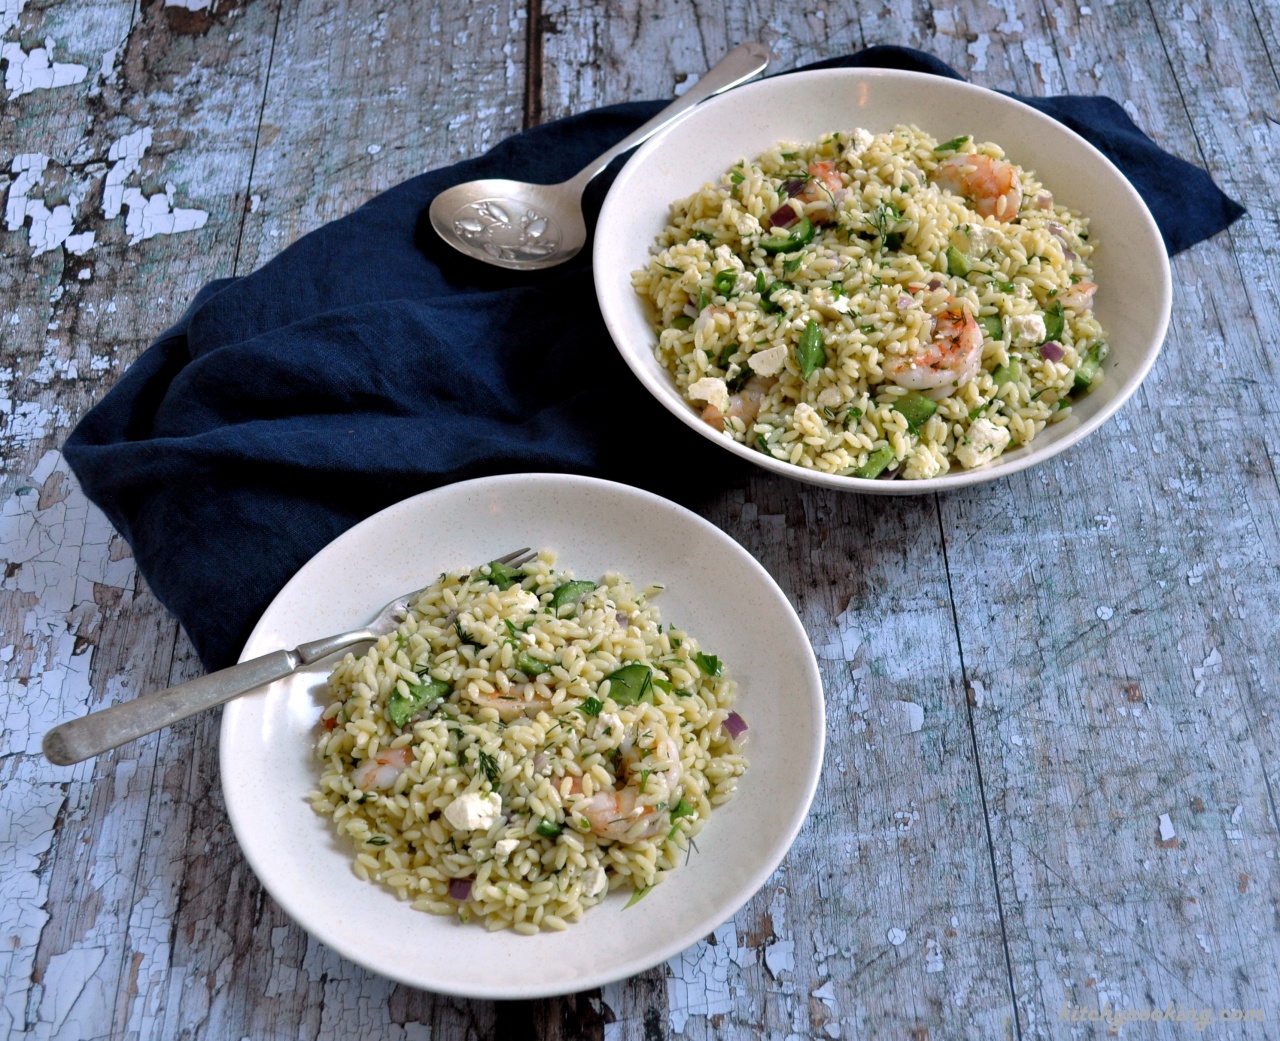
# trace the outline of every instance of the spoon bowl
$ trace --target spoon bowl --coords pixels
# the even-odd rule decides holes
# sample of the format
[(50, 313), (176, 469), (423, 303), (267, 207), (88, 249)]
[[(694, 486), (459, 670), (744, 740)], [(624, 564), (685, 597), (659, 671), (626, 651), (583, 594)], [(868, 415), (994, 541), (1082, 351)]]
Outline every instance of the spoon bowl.
[(582, 188), (574, 180), (552, 185), (538, 185), (498, 178), (472, 181), (450, 188), (436, 197), (430, 208), (430, 219), (437, 232), (448, 244), (476, 259), (502, 267), (526, 270), (536, 270), (564, 263), (578, 253), (587, 240), (581, 205)]
[(533, 271), (552, 267), (568, 261), (579, 252), (587, 240), (581, 197), (589, 182), (619, 155), (636, 146), (684, 115), (696, 104), (758, 75), (768, 65), (769, 51), (760, 43), (748, 42), (732, 50), (682, 96), (567, 181), (548, 186), (503, 179), (484, 179), (459, 184), (440, 193), (431, 203), (428, 217), (437, 234), (452, 247), (478, 260), (509, 269)]

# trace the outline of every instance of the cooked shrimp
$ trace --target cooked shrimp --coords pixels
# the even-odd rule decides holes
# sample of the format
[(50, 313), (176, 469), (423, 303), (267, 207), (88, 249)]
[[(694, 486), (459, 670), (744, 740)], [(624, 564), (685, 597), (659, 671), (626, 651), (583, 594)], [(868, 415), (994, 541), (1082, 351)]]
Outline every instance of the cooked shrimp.
[(1097, 284), (1090, 281), (1080, 281), (1061, 293), (1057, 298), (1065, 307), (1078, 312), (1087, 310), (1091, 305), (1092, 299), (1098, 288)]
[(464, 697), (478, 705), (495, 709), (501, 720), (508, 723), (520, 718), (536, 716), (539, 711), (550, 710), (552, 703), (551, 698), (537, 691), (537, 685), (532, 683), (515, 683), (504, 690), (498, 689), (489, 694), (469, 689), (464, 693)]
[(980, 369), (984, 339), (981, 329), (963, 304), (953, 300), (950, 307), (936, 316), (934, 339), (924, 351), (916, 355), (891, 359), (884, 367), (886, 377), (900, 386), (913, 390), (924, 391), (953, 386), (957, 387), (973, 379)]
[(384, 790), (392, 788), (401, 774), (413, 761), (412, 749), (404, 747), (382, 749), (361, 761), (354, 769), (351, 776), (354, 785), (363, 790), (375, 789)]
[(932, 176), (933, 181), (943, 188), (965, 198), (977, 213), (985, 217), (992, 216), (1003, 222), (1009, 222), (1017, 216), (1022, 203), (1022, 191), (1016, 169), (1013, 164), (976, 153), (955, 155), (938, 165)]
[[(629, 734), (619, 746), (628, 783), (621, 788), (599, 791), (572, 810), (587, 820), (594, 835), (613, 841), (639, 841), (651, 838), (662, 830), (666, 822), (654, 805), (640, 802), (642, 795), (670, 804), (678, 800), (676, 794), (682, 773), (678, 744), (669, 736), (659, 736), (652, 749), (642, 749)], [(570, 794), (582, 794), (581, 777), (572, 777), (569, 788)], [(632, 831), (641, 820), (645, 824), (638, 832)]]
[(837, 193), (843, 193), (844, 185), (834, 162), (828, 161), (820, 161), (809, 164), (807, 171), (810, 177), (793, 197), (805, 204), (822, 201), (833, 202)]
[[(577, 809), (589, 822), (592, 832), (599, 837), (614, 841), (639, 841), (654, 837), (664, 827), (664, 822), (652, 805), (638, 805), (639, 790), (629, 786), (619, 790), (598, 792)], [(636, 824), (643, 820), (645, 826), (637, 833), (632, 834)]]
[[(836, 207), (847, 192), (834, 162), (828, 161), (819, 161), (810, 164), (807, 169), (809, 176), (792, 197), (806, 207), (805, 212), (813, 223), (820, 224), (829, 223), (833, 218)], [(816, 203), (826, 204), (815, 209), (809, 208)]]
[(726, 418), (739, 418), (748, 429), (756, 420), (765, 397), (777, 381), (775, 377), (766, 378), (751, 376), (739, 391), (730, 394), (728, 411), (723, 412), (714, 405), (708, 405), (700, 415), (703, 420), (720, 432), (724, 431)]

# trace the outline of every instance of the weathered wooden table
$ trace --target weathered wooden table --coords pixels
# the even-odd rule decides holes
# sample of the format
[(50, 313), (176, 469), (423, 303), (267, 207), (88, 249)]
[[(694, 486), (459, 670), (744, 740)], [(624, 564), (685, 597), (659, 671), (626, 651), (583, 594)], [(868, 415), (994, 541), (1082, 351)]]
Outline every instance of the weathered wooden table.
[[(1280, 1037), (1280, 885), (1276, 873), (1280, 655), (1279, 223), (1280, 11), (1272, 0), (831, 3), (513, 0), (436, 4), (323, 0), (3, 0), (2, 164), (8, 168), (0, 298), (1, 668), (4, 684), (0, 1033), (38, 1038), (703, 1038), (1111, 1037), (1107, 1024), (1074, 1020), (1100, 1009), (1260, 1010), (1263, 1022), (1132, 1024), (1126, 1037)], [(810, 818), (784, 867), (735, 919), (667, 965), (599, 992), (525, 1005), (447, 1000), (377, 979), (309, 940), (263, 893), (235, 845), (219, 798), (216, 712), (69, 770), (45, 763), (38, 741), (54, 721), (194, 675), (198, 668), (185, 637), (140, 581), (127, 547), (83, 496), (58, 451), (69, 429), (207, 279), (250, 271), (298, 236), (416, 172), (475, 154), (524, 126), (616, 100), (669, 96), (738, 41), (763, 38), (781, 69), (882, 41), (928, 48), (985, 85), (1028, 93), (1109, 93), (1163, 146), (1204, 166), (1251, 212), (1228, 232), (1176, 259), (1172, 332), (1151, 378), (1104, 432), (1044, 466), (963, 494), (874, 501), (759, 475), (716, 501), (706, 514), (760, 557), (797, 605), (823, 665), (830, 719), (825, 775)], [(916, 731), (901, 701), (924, 709)]]

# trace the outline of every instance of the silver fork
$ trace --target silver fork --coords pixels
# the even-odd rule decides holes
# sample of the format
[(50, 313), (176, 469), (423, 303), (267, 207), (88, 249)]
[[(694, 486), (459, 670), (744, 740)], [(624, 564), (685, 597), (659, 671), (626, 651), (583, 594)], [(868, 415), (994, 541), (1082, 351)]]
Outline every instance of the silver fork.
[[(56, 726), (45, 735), (41, 746), (47, 759), (57, 765), (71, 765), (165, 727), (204, 710), (215, 707), (349, 647), (373, 641), (393, 631), (407, 613), (410, 606), (428, 586), (390, 601), (366, 627), (302, 644), (292, 650), (280, 650)], [(527, 547), (496, 558), (496, 562), (517, 568), (537, 555)]]

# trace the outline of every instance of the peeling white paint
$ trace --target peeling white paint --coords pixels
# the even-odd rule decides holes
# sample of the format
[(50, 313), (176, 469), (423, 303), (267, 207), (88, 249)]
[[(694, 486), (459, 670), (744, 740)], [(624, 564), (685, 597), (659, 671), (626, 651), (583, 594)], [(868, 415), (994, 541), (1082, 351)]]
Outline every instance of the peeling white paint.
[(169, 7), (177, 7), (192, 11), (209, 10), (212, 6), (212, 0), (165, 0), (164, 6)]
[(973, 60), (969, 70), (975, 72), (984, 71), (987, 67), (987, 54), (990, 44), (990, 36), (986, 34), (978, 34), (975, 40), (967, 45), (967, 52)]
[(909, 701), (899, 701), (895, 703), (898, 709), (897, 730), (898, 734), (908, 734), (917, 732), (922, 729), (924, 717), (924, 708), (917, 703)]
[(907, 939), (907, 933), (899, 927), (890, 927), (887, 932), (886, 937), (889, 943), (894, 946), (899, 946)]
[(5, 86), (11, 99), (42, 89), (49, 89), (81, 83), (86, 77), (89, 69), (85, 66), (73, 63), (56, 63), (52, 61), (52, 41), (46, 41), (45, 48), (36, 48), (27, 54), (18, 43), (6, 43), (0, 46), (0, 55), (8, 64), (5, 76)]
[(5, 210), (6, 227), (10, 231), (15, 231), (21, 228), (25, 220), (27, 210), (28, 196), (33, 188), (40, 183), (49, 161), (47, 156), (40, 153), (23, 153), (15, 157), (11, 163), (10, 170), (14, 177), (10, 187)]
[(124, 194), (124, 204), (128, 210), (126, 217), (126, 232), (130, 235), (130, 245), (161, 234), (172, 234), (203, 228), (208, 221), (208, 212), (196, 209), (173, 208), (174, 186), (168, 183), (164, 192), (146, 198), (139, 189), (127, 189)]
[(667, 963), (668, 970), (667, 991), (668, 1009), (672, 1031), (677, 1034), (683, 1033), (689, 1017), (697, 1015), (707, 1017), (731, 1012), (734, 1007), (734, 990), (730, 984), (731, 966), (754, 957), (754, 952), (739, 946), (736, 925), (731, 921), (719, 927), (712, 934), (712, 942), (705, 940), (699, 942)]
[(1170, 841), (1176, 837), (1176, 832), (1169, 813), (1163, 813), (1159, 815), (1158, 822), (1160, 839), (1163, 843)]
[(26, 0), (0, 0), (0, 37), (5, 36), (11, 28), (17, 25), (20, 16), (26, 4)]
[(152, 128), (144, 127), (118, 139), (109, 147), (108, 158), (111, 165), (106, 174), (103, 190), (103, 214), (108, 220), (119, 216), (124, 200), (124, 181), (139, 171), (142, 159), (152, 140)]

